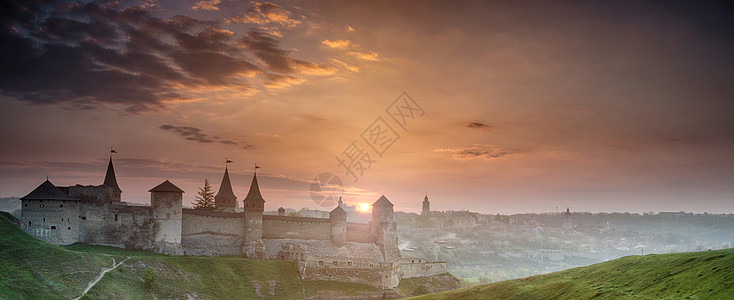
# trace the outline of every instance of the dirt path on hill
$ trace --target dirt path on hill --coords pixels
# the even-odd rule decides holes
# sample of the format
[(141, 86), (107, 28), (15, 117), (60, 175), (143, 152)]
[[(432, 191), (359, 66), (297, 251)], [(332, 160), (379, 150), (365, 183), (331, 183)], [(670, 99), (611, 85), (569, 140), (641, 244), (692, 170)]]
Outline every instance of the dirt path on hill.
[(106, 273), (115, 269), (119, 266), (123, 264), (124, 262), (130, 258), (129, 256), (118, 263), (115, 263), (115, 259), (113, 258), (112, 257), (113, 262), (113, 266), (112, 268), (104, 269), (102, 271), (97, 278), (93, 281), (89, 283), (89, 284), (83, 292), (81, 296), (77, 297), (72, 300), (77, 300), (84, 296), (89, 290), (101, 280)]

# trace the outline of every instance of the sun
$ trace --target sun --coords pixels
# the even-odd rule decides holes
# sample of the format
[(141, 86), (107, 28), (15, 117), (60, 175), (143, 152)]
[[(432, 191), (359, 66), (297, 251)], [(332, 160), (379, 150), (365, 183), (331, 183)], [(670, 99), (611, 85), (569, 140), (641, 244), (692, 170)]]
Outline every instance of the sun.
[(370, 206), (368, 203), (359, 203), (359, 210), (362, 212), (367, 212), (369, 210)]

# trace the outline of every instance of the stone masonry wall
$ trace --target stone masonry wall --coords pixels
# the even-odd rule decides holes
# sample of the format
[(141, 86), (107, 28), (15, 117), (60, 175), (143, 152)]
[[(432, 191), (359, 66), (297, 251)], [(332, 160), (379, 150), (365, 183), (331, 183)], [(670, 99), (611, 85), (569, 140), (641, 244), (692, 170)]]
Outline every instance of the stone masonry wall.
[(22, 200), (21, 228), (26, 232), (35, 237), (46, 242), (59, 245), (67, 245), (75, 243), (79, 241), (79, 201), (67, 200)]
[(446, 273), (446, 262), (428, 262), (423, 259), (419, 259), (403, 259), (399, 265), (399, 269), (401, 274), (401, 278), (408, 278), (439, 275)]
[(369, 224), (356, 223), (348, 222), (346, 232), (346, 240), (350, 242), (368, 243), (372, 242), (370, 238), (369, 229)]
[(263, 228), (262, 239), (280, 239), (284, 238), (308, 240), (329, 240), (331, 229), (330, 220), (325, 218), (316, 218), (294, 217), (267, 215), (263, 215)]
[(244, 217), (243, 213), (222, 212), (197, 210), (193, 209), (183, 209), (182, 228), (182, 239), (181, 243), (185, 255), (222, 256), (237, 256), (242, 254), (242, 244), (244, 233)]
[(361, 283), (385, 289), (393, 288), (398, 285), (399, 279), (393, 267), (393, 264), (385, 263), (354, 263), (350, 265), (342, 261), (335, 264), (331, 261), (310, 261), (299, 261), (299, 270), (302, 280), (307, 281), (318, 281), (322, 280)]
[(155, 226), (150, 206), (128, 206), (127, 203), (88, 203), (82, 203), (80, 210), (79, 216), (81, 228), (80, 237), (82, 242), (91, 244), (111, 246), (132, 249), (144, 249), (149, 250), (153, 248), (153, 233)]
[(183, 209), (182, 223), (182, 236), (208, 233), (213, 235), (236, 236), (240, 237), (243, 236), (244, 225), (243, 221), (244, 213), (217, 212), (215, 211), (205, 211), (193, 209)]

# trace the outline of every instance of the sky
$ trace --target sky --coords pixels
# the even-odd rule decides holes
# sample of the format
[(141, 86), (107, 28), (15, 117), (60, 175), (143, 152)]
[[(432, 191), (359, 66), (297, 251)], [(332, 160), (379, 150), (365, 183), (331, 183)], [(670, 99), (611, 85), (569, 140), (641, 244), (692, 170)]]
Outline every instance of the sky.
[(267, 211), (280, 207), (330, 210), (335, 204), (323, 195), (340, 180), (344, 187), (337, 190), (347, 204), (372, 203), (384, 194), (400, 211), (420, 212), (422, 199), (428, 194), (432, 210), (467, 210), (485, 213), (555, 212), (570, 207), (571, 211), (642, 212), (676, 211), (734, 213), (734, 9), (730, 3), (706, 1), (293, 1), (253, 2), (236, 0), (82, 2), (1, 0), (0, 25), (0, 196), (24, 196), (48, 178), (57, 186), (102, 184), (111, 148), (123, 201), (149, 204), (149, 189), (167, 179), (184, 190), (184, 205), (191, 203), (206, 178), (217, 191), (226, 164), (239, 201), (247, 195), (255, 164)]

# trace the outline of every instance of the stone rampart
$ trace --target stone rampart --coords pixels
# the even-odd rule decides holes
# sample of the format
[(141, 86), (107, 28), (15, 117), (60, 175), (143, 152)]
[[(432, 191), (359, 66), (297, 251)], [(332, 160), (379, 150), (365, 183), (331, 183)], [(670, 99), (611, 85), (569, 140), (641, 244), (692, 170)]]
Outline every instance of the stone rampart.
[(80, 206), (80, 212), (78, 217), (80, 220), (80, 231), (79, 236), (81, 242), (98, 245), (115, 246), (113, 247), (144, 249), (149, 250), (153, 248), (153, 233), (155, 225), (150, 206), (128, 206), (126, 202), (119, 203), (105, 202), (83, 202)]
[(207, 233), (197, 233), (199, 234), (187, 235), (182, 236), (182, 240), (181, 245), (184, 255), (211, 256), (237, 256), (242, 255), (242, 238), (235, 236), (226, 236)]
[(369, 224), (357, 223), (347, 222), (346, 235), (346, 240), (349, 242), (368, 243), (372, 242), (370, 238), (369, 229)]
[(399, 270), (402, 278), (408, 278), (430, 276), (438, 275), (446, 273), (446, 262), (433, 262), (425, 261), (425, 259), (415, 258), (410, 259), (402, 259), (399, 265)]
[(262, 215), (263, 226), (262, 239), (282, 239), (286, 238), (290, 239), (313, 240), (330, 240), (331, 224), (329, 219), (325, 218), (317, 218), (295, 217), (268, 215)]
[(302, 280), (307, 281), (330, 281), (351, 282), (365, 284), (385, 289), (393, 288), (397, 286), (400, 279), (398, 275), (395, 271), (394, 264), (388, 263), (351, 263), (347, 261), (312, 261), (299, 261), (299, 270)]
[(182, 214), (182, 227), (181, 232), (182, 236), (189, 236), (199, 234), (205, 234), (241, 237), (243, 236), (244, 225), (243, 221), (244, 213), (221, 212), (213, 211), (206, 211), (194, 209), (183, 209)]

